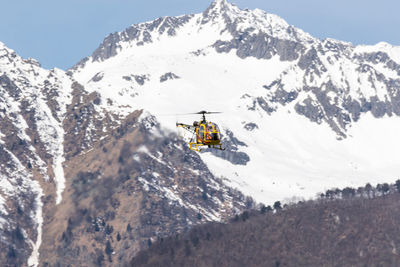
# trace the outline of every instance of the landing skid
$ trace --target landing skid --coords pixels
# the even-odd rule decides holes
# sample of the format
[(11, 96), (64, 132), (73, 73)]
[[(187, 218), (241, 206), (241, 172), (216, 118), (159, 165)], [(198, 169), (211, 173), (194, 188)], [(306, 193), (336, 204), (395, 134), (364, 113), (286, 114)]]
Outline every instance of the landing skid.
[(209, 146), (207, 147), (217, 149), (223, 151), (226, 149), (221, 147), (223, 146), (221, 144), (215, 145), (206, 145), (206, 144), (190, 142), (189, 145), (189, 149), (192, 150), (200, 152), (201, 150), (201, 146)]

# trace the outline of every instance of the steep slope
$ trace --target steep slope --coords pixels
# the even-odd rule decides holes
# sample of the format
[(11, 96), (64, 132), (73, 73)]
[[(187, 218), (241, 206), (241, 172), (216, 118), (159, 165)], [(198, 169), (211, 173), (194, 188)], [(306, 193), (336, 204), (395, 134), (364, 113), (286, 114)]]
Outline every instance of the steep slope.
[(46, 200), (54, 204), (60, 202), (65, 181), (62, 164), (64, 160), (63, 150), (64, 134), (62, 124), (66, 111), (66, 107), (71, 99), (71, 80), (63, 71), (55, 69), (50, 71), (42, 69), (37, 61), (30, 59), (25, 60), (21, 58), (14, 52), (0, 43), (0, 160), (0, 229), (1, 233), (0, 250), (0, 258), (4, 259), (3, 263), (14, 265), (23, 265), (29, 257), (28, 264), (33, 265), (38, 262), (38, 250), (41, 242), (43, 205), (42, 199), (44, 195), (52, 195)]
[[(45, 216), (48, 222), (44, 227), (44, 233), (41, 249), (41, 256), (44, 264), (56, 265), (60, 264), (78, 266), (84, 263), (90, 266), (121, 266), (140, 250), (147, 247), (151, 242), (174, 233), (179, 233), (193, 226), (209, 221), (223, 221), (228, 217), (246, 208), (246, 197), (223, 185), (221, 181), (214, 178), (197, 154), (186, 150), (183, 143), (175, 135), (162, 133), (154, 118), (135, 112), (122, 121), (119, 126), (93, 145), (91, 149), (72, 158), (65, 163), (65, 173), (68, 178), (63, 202)], [(248, 199), (247, 206), (251, 206), (252, 202)]]
[(110, 34), (93, 54), (76, 65), (70, 74), (90, 92), (98, 92), (107, 101), (103, 101), (103, 107), (121, 115), (134, 108), (143, 108), (157, 117), (163, 127), (172, 129), (178, 119), (188, 123), (198, 118), (166, 115), (209, 110), (225, 111), (223, 115), (209, 118), (222, 126), (227, 152), (203, 153), (202, 158), (214, 174), (225, 179), (226, 183), (237, 188), (260, 201), (268, 203), (278, 198), (289, 198), (294, 195), (312, 198), (316, 193), (332, 186), (360, 185), (366, 182), (380, 182), (395, 177), (400, 170), (398, 161), (400, 142), (397, 136), (399, 129), (400, 49), (383, 43), (373, 46), (357, 46), (332, 39), (320, 40), (288, 24), (278, 16), (259, 10), (243, 10), (222, 0), (216, 0), (204, 13), (174, 17), (165, 17), (149, 22), (133, 25), (122, 32)]
[(323, 199), (294, 204), (275, 212), (270, 211), (263, 214), (257, 211), (246, 212), (227, 224), (210, 224), (196, 227), (184, 235), (174, 236), (155, 243), (146, 251), (140, 252), (137, 257), (133, 259), (131, 266), (139, 267), (150, 266), (227, 266), (231, 267), (240, 266), (398, 266), (400, 262), (398, 254), (398, 248), (400, 243), (398, 226), (400, 206), (400, 193), (393, 193), (388, 195), (372, 198), (356, 196), (344, 199)]
[(1, 44), (0, 55), (0, 214), (0, 264), (6, 266), (29, 266), (67, 264), (78, 266), (85, 264), (89, 266), (122, 264), (153, 240), (186, 230), (195, 225), (210, 221), (221, 221), (253, 204), (252, 200), (223, 184), (221, 180), (214, 177), (196, 153), (186, 150), (181, 140), (173, 133), (161, 130), (155, 118), (145, 112), (134, 110), (122, 115), (102, 106), (103, 99), (99, 93), (86, 91), (84, 87), (60, 70), (45, 70), (33, 59), (24, 60), (13, 51)]

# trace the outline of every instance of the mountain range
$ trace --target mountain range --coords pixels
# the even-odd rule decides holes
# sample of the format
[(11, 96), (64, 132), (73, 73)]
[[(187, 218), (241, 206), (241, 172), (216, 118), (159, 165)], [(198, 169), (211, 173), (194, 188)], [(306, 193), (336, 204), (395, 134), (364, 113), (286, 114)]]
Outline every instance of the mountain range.
[[(153, 241), (185, 230), (208, 221), (222, 221), (260, 202), (270, 204), (277, 200), (289, 202), (293, 198), (309, 198), (329, 188), (352, 186), (396, 180), (399, 167), (400, 140), (396, 136), (400, 129), (400, 48), (383, 43), (372, 46), (356, 45), (332, 39), (321, 40), (287, 23), (279, 17), (261, 10), (243, 10), (223, 0), (215, 0), (204, 13), (162, 18), (131, 26), (121, 32), (110, 34), (92, 54), (67, 71), (57, 69), (45, 70), (35, 59), (24, 59), (0, 42), (0, 261), (6, 265), (54, 266), (73, 265), (122, 265)], [(176, 121), (189, 123), (199, 118), (174, 114), (192, 113), (200, 110), (219, 111), (224, 113), (207, 118), (218, 123), (222, 131), (225, 151), (205, 150), (199, 153), (188, 150), (185, 136), (178, 135), (175, 126)]]

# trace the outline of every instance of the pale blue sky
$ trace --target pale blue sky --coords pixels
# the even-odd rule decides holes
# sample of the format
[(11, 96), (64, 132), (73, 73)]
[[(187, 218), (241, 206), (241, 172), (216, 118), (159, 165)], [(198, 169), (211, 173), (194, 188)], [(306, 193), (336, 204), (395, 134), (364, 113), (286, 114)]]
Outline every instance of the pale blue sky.
[[(23, 57), (32, 57), (40, 61), (45, 68), (56, 67), (66, 69), (77, 63), (80, 59), (91, 54), (109, 33), (122, 30), (135, 23), (151, 20), (161, 16), (170, 16), (203, 12), (210, 4), (212, 0), (67, 0), (3, 0), (0, 5), (1, 9), (0, 22), (0, 40)], [(396, 45), (400, 45), (400, 36), (399, 32), (400, 20), (399, 12), (400, 8), (400, 1), (390, 0), (371, 1), (367, 0), (274, 0), (228, 0), (242, 8), (259, 8), (278, 15), (289, 23), (321, 39), (328, 37), (351, 42), (355, 44), (373, 44), (383, 41)]]

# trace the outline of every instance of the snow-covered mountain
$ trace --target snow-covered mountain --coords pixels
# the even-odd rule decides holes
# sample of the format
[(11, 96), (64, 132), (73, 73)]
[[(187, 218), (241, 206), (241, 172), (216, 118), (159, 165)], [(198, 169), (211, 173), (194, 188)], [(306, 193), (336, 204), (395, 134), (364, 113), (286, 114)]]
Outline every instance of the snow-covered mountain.
[[(266, 203), (293, 197), (310, 197), (321, 191), (333, 187), (355, 186), (398, 179), (400, 142), (396, 135), (400, 130), (400, 48), (383, 43), (372, 46), (357, 46), (332, 39), (320, 40), (288, 24), (278, 16), (259, 10), (242, 10), (224, 0), (216, 0), (201, 14), (167, 17), (131, 26), (124, 31), (109, 35), (94, 53), (66, 72), (56, 69), (44, 71), (34, 59), (23, 59), (0, 42), (0, 262), (10, 265), (67, 264), (122, 264), (152, 241), (207, 221), (221, 221), (253, 204), (247, 195)], [(198, 117), (169, 115), (196, 112), (201, 110), (224, 111), (221, 115), (210, 116), (223, 130), (225, 151), (208, 151), (197, 153), (186, 149), (183, 139), (176, 136), (175, 121), (190, 123)]]
[(226, 182), (261, 201), (270, 202), (274, 200), (296, 196), (308, 197), (333, 186), (357, 186), (369, 182), (373, 183), (396, 178), (400, 167), (397, 159), (400, 146), (397, 136), (400, 125), (400, 48), (383, 43), (372, 46), (358, 46), (331, 39), (320, 40), (288, 24), (278, 16), (259, 10), (242, 10), (224, 0), (216, 0), (204, 13), (175, 17), (165, 17), (149, 22), (131, 26), (124, 31), (109, 35), (93, 54), (76, 65), (71, 71), (74, 78), (85, 86), (88, 91), (100, 93), (103, 99), (102, 106), (122, 115), (132, 109), (143, 108), (155, 115), (163, 127), (173, 130), (176, 120), (191, 122), (197, 117), (163, 116), (167, 114), (178, 114), (203, 110), (224, 111), (224, 115), (210, 117), (224, 129), (228, 151), (224, 153), (202, 153), (201, 157), (216, 175), (225, 178)]
[(67, 264), (78, 267), (88, 260), (92, 266), (114, 261), (120, 265), (130, 260), (136, 252), (148, 246), (148, 242), (179, 232), (191, 226), (209, 221), (223, 221), (235, 214), (253, 205), (252, 200), (224, 184), (220, 179), (215, 177), (196, 153), (185, 150), (185, 144), (173, 133), (164, 133), (153, 116), (146, 112), (133, 109), (123, 116), (101, 106), (103, 99), (99, 93), (88, 91), (62, 70), (45, 70), (33, 59), (23, 59), (10, 49), (0, 43), (0, 252), (0, 266), (30, 266)]

